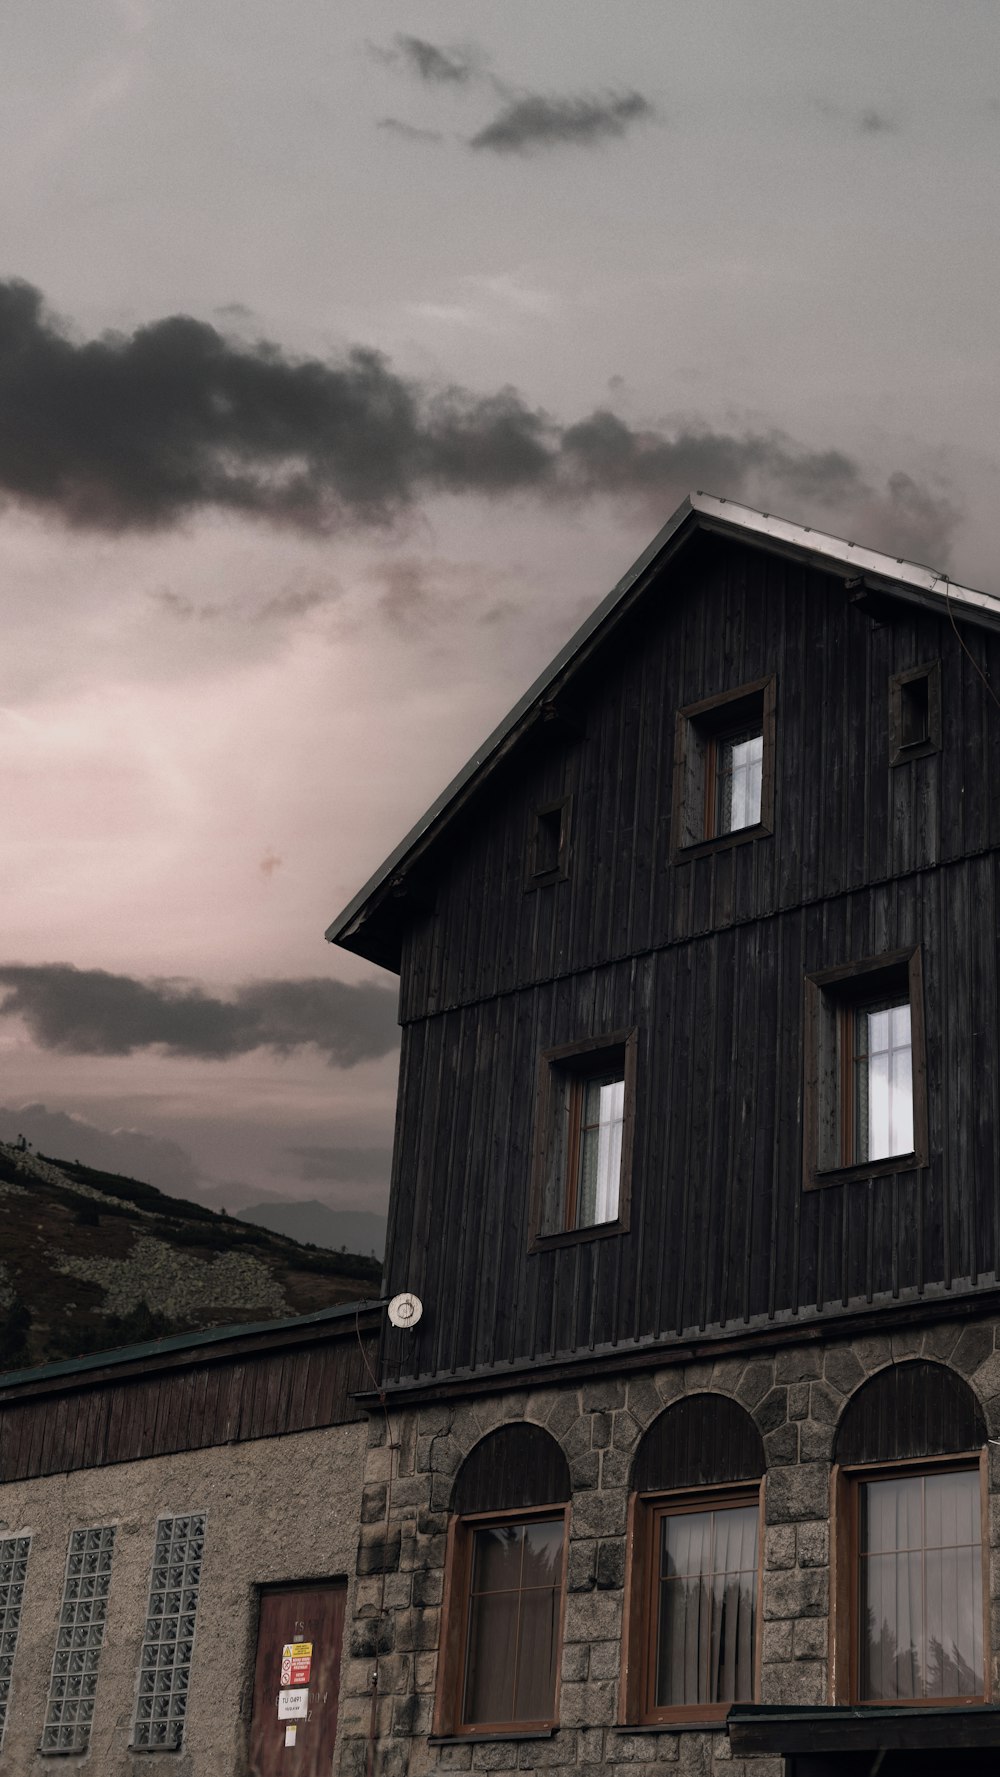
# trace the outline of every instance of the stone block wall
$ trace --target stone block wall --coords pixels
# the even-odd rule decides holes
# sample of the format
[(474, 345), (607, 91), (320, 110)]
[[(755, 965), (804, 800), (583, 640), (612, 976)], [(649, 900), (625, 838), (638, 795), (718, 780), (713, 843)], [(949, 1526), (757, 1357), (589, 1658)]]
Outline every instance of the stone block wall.
[[(760, 1702), (818, 1706), (830, 1701), (831, 1454), (836, 1423), (853, 1391), (883, 1366), (919, 1356), (951, 1365), (970, 1382), (984, 1406), (991, 1436), (1000, 1434), (1000, 1323), (990, 1319), (838, 1342), (801, 1344), (769, 1356), (723, 1358), (621, 1377), (391, 1411), (370, 1421), (353, 1622), (345, 1662), (339, 1737), (339, 1777), (364, 1777), (368, 1760), (373, 1666), (379, 1666), (374, 1765), (376, 1777), (422, 1777), (429, 1772), (567, 1770), (632, 1777), (663, 1768), (710, 1777), (780, 1777), (782, 1759), (734, 1759), (726, 1733), (683, 1730), (634, 1731), (619, 1725), (619, 1689), (630, 1465), (639, 1438), (662, 1410), (686, 1394), (714, 1391), (739, 1401), (761, 1431), (767, 1458)], [(431, 1741), (451, 1492), (461, 1462), (481, 1437), (497, 1426), (520, 1418), (546, 1427), (566, 1452), (572, 1483), (565, 1620), (557, 1733), (547, 1738)], [(1000, 1690), (1000, 1449), (990, 1448), (990, 1584), (994, 1695)], [(390, 1464), (392, 1474), (390, 1519), (385, 1521)]]

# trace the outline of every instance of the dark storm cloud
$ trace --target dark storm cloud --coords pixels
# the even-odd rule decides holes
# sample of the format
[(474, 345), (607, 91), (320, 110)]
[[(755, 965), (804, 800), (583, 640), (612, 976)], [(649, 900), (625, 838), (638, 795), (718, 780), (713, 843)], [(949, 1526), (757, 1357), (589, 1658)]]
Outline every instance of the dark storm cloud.
[(527, 153), (567, 146), (594, 146), (606, 140), (622, 137), (631, 126), (654, 116), (653, 106), (639, 92), (569, 97), (528, 94), (511, 100), (491, 122), (470, 139), (470, 148), (501, 153)]
[(362, 1148), (347, 1146), (306, 1146), (290, 1148), (286, 1151), (296, 1159), (298, 1176), (304, 1180), (333, 1182), (372, 1183), (379, 1184), (388, 1180), (391, 1168), (392, 1153), (390, 1148)]
[(398, 1042), (395, 994), (374, 984), (350, 985), (326, 979), (266, 980), (244, 984), (223, 1000), (191, 984), (159, 979), (145, 980), (63, 964), (0, 966), (0, 1013), (23, 1018), (34, 1041), (44, 1049), (73, 1054), (126, 1055), (156, 1046), (169, 1055), (221, 1061), (265, 1047), (284, 1055), (304, 1046), (316, 1046), (332, 1065), (346, 1068), (388, 1054)]
[(858, 121), (858, 127), (863, 134), (893, 133), (897, 127), (893, 118), (873, 108), (867, 108), (861, 114)]
[[(693, 486), (734, 496), (786, 497), (827, 510), (859, 510), (876, 496), (854, 461), (835, 451), (812, 452), (780, 434), (727, 433), (693, 425), (634, 428), (609, 411), (597, 411), (567, 428), (512, 389), (483, 395), (457, 387), (435, 390), (397, 375), (379, 353), (356, 348), (340, 362), (290, 358), (273, 345), (229, 340), (207, 324), (179, 315), (121, 334), (78, 343), (46, 315), (39, 292), (22, 283), (0, 283), (0, 492), (73, 525), (112, 532), (176, 524), (201, 509), (231, 510), (311, 534), (390, 522), (430, 493), (502, 497), (522, 493), (550, 501), (602, 496), (641, 503), (661, 515)], [(894, 512), (900, 516), (900, 547), (941, 550), (956, 515), (906, 477), (881, 498), (889, 533)], [(178, 594), (155, 595), (177, 617), (196, 615)], [(215, 617), (219, 608), (209, 605), (196, 614)]]
[(476, 71), (477, 59), (471, 49), (459, 47), (445, 48), (415, 36), (397, 33), (394, 42), (405, 65), (421, 79), (429, 83), (442, 84), (460, 84), (469, 80)]
[(434, 130), (415, 126), (393, 117), (388, 116), (378, 120), (378, 127), (395, 134), (407, 141), (441, 142), (442, 138), (441, 132)]

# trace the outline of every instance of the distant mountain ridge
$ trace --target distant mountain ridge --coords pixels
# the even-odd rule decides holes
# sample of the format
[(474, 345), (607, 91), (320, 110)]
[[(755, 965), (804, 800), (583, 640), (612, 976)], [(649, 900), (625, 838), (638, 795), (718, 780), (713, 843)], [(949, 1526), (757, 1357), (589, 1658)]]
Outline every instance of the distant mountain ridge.
[(181, 1332), (309, 1313), (338, 1303), (377, 1297), (381, 1280), (380, 1263), (357, 1254), (306, 1247), (281, 1232), (164, 1193), (141, 1181), (38, 1154), (0, 1141), (0, 1373)]
[(300, 1242), (335, 1251), (372, 1254), (379, 1258), (383, 1256), (386, 1234), (386, 1218), (371, 1212), (332, 1209), (316, 1199), (302, 1200), (270, 1199), (236, 1211), (239, 1220), (264, 1227)]

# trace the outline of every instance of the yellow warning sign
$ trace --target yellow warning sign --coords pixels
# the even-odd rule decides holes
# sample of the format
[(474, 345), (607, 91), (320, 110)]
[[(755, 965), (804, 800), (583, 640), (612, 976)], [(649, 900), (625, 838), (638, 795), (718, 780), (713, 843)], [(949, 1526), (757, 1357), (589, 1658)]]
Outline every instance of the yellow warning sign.
[(301, 1643), (283, 1644), (282, 1657), (288, 1659), (306, 1658), (312, 1656), (313, 1646), (312, 1642), (299, 1642)]

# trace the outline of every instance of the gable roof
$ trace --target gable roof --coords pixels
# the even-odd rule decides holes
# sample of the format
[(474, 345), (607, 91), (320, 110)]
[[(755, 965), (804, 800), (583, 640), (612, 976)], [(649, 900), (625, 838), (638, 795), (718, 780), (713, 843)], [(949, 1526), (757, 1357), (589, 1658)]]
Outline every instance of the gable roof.
[(552, 718), (562, 685), (604, 639), (647, 584), (696, 532), (711, 533), (815, 566), (875, 594), (951, 614), (1000, 630), (1000, 598), (952, 582), (947, 575), (735, 502), (696, 491), (687, 497), (618, 583), (610, 591), (327, 930), (327, 940), (397, 971), (400, 963), (400, 927), (406, 901), (420, 898), (413, 881), (415, 871), (447, 828), (532, 728)]

